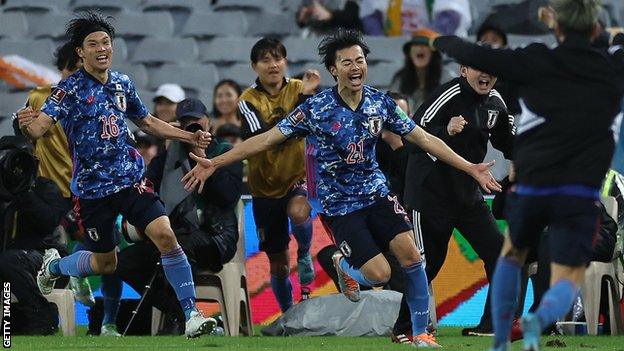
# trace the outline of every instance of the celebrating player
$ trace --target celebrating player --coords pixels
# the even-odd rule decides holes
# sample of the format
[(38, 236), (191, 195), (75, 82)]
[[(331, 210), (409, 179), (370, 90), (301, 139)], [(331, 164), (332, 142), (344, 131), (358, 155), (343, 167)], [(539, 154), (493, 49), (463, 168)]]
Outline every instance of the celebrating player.
[(413, 322), (414, 345), (420, 347), (440, 347), (425, 330), (428, 320), (428, 292), (426, 276), (407, 215), (397, 200), (389, 191), (375, 158), (375, 145), (383, 127), (402, 136), (440, 159), (470, 174), (488, 191), (501, 188), (489, 172), (490, 164), (473, 164), (461, 158), (439, 139), (423, 131), (402, 111), (390, 97), (364, 84), (367, 73), (366, 57), (369, 51), (359, 32), (342, 29), (322, 40), (319, 46), (319, 53), (327, 69), (337, 79), (337, 85), (308, 99), (270, 130), (247, 140), (230, 151), (213, 159), (207, 159), (191, 155), (199, 163), (182, 179), (187, 189), (202, 188), (205, 181), (216, 169), (237, 160), (241, 160), (281, 143), (294, 136), (306, 136), (307, 142), (315, 146), (317, 166), (313, 171), (316, 177), (318, 194), (337, 244), (349, 263), (360, 270), (353, 270), (352, 275), (356, 280), (371, 284), (381, 283), (389, 279), (390, 267), (381, 252), (389, 250), (396, 256), (406, 274), (406, 294)]
[(62, 275), (82, 277), (98, 274), (112, 274), (116, 267), (116, 241), (112, 234), (115, 220), (120, 213), (150, 238), (159, 249), (165, 274), (175, 291), (186, 316), (186, 336), (192, 337), (211, 332), (216, 324), (215, 319), (203, 317), (195, 305), (195, 292), (191, 269), (185, 254), (176, 241), (163, 205), (146, 179), (142, 179), (144, 162), (137, 150), (128, 144), (129, 136), (125, 118), (131, 118), (143, 131), (160, 137), (179, 140), (205, 148), (210, 140), (210, 134), (199, 131), (193, 134), (174, 127), (151, 116), (137, 94), (134, 85), (127, 75), (110, 70), (113, 52), (114, 27), (99, 14), (89, 12), (69, 22), (66, 33), (83, 62), (83, 68), (59, 83), (41, 108), (41, 112), (35, 119), (29, 114), (19, 114), (19, 125), (24, 134), (33, 139), (40, 138), (55, 122), (60, 122), (68, 138), (73, 162), (73, 172), (71, 186), (75, 211), (80, 226), (85, 233), (84, 244), (89, 251), (81, 250), (63, 258), (53, 248), (46, 251), (43, 264), (37, 278), (39, 287), (43, 294), (50, 294), (56, 279)]

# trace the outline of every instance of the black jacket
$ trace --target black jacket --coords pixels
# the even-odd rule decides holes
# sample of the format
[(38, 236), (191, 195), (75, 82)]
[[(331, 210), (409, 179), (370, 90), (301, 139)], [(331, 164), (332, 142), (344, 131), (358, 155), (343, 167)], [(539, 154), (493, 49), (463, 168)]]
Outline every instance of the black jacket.
[[(517, 173), (517, 183), (535, 186), (547, 186), (565, 184), (580, 184), (598, 189), (607, 171), (612, 158), (614, 143), (610, 128), (616, 115), (620, 112), (620, 105), (624, 89), (624, 51), (621, 46), (613, 46), (608, 50), (593, 48), (588, 40), (576, 35), (568, 35), (564, 42), (552, 49), (542, 44), (533, 44), (517, 49), (493, 49), (470, 43), (454, 36), (439, 37), (434, 42), (434, 46), (464, 64), (492, 74), (515, 84), (519, 93), (522, 113), (516, 122), (517, 132), (513, 158)], [(614, 38), (614, 43), (624, 44), (624, 35), (620, 34)]]
[[(464, 78), (458, 77), (446, 83), (435, 90), (414, 115), (413, 119), (425, 130), (441, 139), (458, 154), (473, 163), (483, 162), (487, 149), (488, 139), (493, 146), (504, 153), (506, 158), (510, 158), (514, 136), (513, 117), (509, 115), (505, 104), (497, 91), (493, 90), (487, 95), (478, 95)], [(430, 199), (436, 199), (437, 203), (465, 205), (469, 206), (482, 199), (478, 183), (467, 174), (436, 159), (416, 146), (408, 144), (410, 150), (406, 175), (406, 182), (404, 199), (407, 207), (421, 212), (430, 209)], [(451, 118), (461, 115), (468, 122), (461, 133), (452, 136), (448, 134), (447, 127)]]

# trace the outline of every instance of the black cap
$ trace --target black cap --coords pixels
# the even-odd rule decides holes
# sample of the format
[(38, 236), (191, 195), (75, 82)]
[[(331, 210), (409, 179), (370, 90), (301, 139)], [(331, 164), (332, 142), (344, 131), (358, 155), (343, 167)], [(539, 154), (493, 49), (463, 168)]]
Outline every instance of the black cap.
[(482, 36), (488, 31), (492, 31), (496, 33), (502, 38), (504, 47), (508, 45), (508, 40), (507, 35), (503, 29), (493, 23), (488, 22), (484, 22), (479, 28), (477, 32), (477, 41), (480, 41)]
[(176, 110), (176, 116), (179, 120), (185, 118), (194, 118), (198, 119), (200, 118), (207, 117), (207, 109), (205, 105), (198, 99), (194, 98), (187, 98), (178, 103)]

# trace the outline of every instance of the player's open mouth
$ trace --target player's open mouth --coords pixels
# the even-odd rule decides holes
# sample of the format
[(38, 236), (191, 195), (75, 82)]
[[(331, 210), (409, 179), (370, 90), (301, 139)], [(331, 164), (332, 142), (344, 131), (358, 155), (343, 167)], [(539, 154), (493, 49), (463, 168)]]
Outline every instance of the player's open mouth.
[(96, 56), (98, 57), (96, 58), (99, 63), (106, 63), (108, 60), (108, 56), (106, 55), (98, 55), (100, 56)]
[(488, 88), (491, 81), (489, 78), (480, 78), (478, 81), (478, 83), (479, 87), (483, 89), (487, 89)]
[(354, 85), (358, 85), (362, 83), (362, 75), (360, 74), (356, 74), (349, 76), (349, 81)]

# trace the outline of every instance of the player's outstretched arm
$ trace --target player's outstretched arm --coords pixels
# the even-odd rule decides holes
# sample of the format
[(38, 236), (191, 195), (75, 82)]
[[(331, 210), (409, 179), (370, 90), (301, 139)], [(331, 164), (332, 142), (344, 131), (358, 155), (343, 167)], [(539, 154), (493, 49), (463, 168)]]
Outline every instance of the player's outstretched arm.
[(177, 140), (202, 148), (207, 148), (211, 140), (211, 136), (209, 132), (204, 132), (200, 130), (193, 133), (175, 127), (149, 114), (144, 119), (134, 119), (135, 124), (144, 132), (161, 138)]
[(264, 133), (252, 137), (237, 145), (229, 151), (211, 159), (200, 157), (191, 153), (190, 155), (198, 164), (180, 180), (185, 184), (185, 189), (191, 192), (199, 183), (199, 192), (202, 192), (205, 180), (209, 177), (219, 168), (235, 162), (243, 160), (253, 155), (266, 150), (273, 146), (281, 143), (288, 138), (282, 134), (277, 127), (274, 127)]
[(53, 119), (45, 113), (33, 111), (32, 107), (21, 108), (17, 113), (19, 126), (22, 133), (32, 140), (35, 140), (44, 135), (47, 131), (54, 123)]
[(487, 193), (494, 191), (501, 191), (501, 186), (493, 177), (489, 170), (494, 163), (494, 161), (486, 163), (474, 164), (466, 160), (457, 154), (440, 139), (428, 133), (417, 125), (409, 134), (405, 135), (406, 140), (417, 145), (424, 150), (446, 163), (456, 168), (465, 172), (474, 178)]

